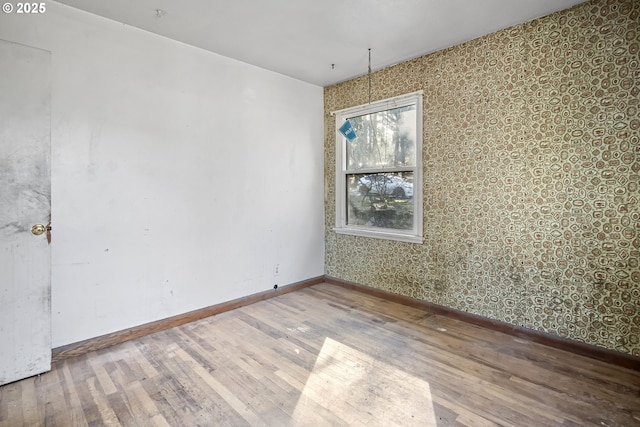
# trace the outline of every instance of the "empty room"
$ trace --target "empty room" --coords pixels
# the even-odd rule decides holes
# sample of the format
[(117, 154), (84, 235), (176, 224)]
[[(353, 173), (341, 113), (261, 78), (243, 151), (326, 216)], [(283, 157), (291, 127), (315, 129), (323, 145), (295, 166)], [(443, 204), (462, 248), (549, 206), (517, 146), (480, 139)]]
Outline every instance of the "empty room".
[(636, 0), (269, 0), (135, 0), (48, 0), (28, 3), (4, 0), (0, 24), (0, 426), (640, 426), (640, 2)]

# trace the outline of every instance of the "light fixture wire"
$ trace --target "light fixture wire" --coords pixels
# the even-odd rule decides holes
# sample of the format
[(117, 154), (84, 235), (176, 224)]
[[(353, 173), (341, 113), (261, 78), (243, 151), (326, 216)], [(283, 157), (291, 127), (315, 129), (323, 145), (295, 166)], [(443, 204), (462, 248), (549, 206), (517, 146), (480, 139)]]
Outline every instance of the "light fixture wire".
[(369, 48), (368, 51), (368, 95), (369, 105), (371, 102), (371, 48)]

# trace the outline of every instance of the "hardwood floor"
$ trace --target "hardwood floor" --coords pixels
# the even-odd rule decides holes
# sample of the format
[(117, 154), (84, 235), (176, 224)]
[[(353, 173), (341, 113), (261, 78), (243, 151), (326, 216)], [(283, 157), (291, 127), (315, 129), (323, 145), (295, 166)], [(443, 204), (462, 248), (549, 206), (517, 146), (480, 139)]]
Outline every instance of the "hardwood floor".
[(640, 426), (640, 373), (576, 355), (329, 284), (320, 284), (101, 350), (56, 362), (51, 372), (0, 387), (0, 426), (120, 426), (241, 426), (245, 425), (294, 426), (442, 426), (457, 425), (480, 426)]

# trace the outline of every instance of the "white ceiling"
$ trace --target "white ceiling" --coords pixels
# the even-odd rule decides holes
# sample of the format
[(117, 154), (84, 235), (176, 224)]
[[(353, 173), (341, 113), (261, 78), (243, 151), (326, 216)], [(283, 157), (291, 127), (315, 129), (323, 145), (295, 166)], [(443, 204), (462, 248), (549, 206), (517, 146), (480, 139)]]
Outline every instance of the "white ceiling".
[(324, 87), (368, 73), (368, 48), (371, 52), (372, 71), (457, 44), (582, 3), (585, 0), (177, 0), (57, 0), (65, 4), (232, 58)]

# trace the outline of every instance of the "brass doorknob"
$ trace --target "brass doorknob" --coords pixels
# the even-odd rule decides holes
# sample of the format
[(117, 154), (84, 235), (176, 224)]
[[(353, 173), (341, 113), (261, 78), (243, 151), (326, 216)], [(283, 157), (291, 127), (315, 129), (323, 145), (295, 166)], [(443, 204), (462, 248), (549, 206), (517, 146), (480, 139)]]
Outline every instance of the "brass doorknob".
[(43, 234), (47, 231), (47, 227), (41, 224), (36, 224), (34, 225), (33, 225), (31, 230), (32, 234), (38, 236)]

